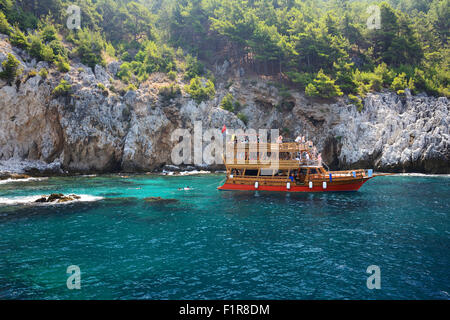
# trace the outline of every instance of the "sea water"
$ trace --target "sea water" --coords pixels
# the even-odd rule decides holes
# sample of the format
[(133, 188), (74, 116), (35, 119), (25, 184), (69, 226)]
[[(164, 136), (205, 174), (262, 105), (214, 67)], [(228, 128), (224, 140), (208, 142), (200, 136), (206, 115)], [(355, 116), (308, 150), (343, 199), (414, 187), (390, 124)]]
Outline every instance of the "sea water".
[[(221, 191), (215, 189), (224, 181), (224, 175), (170, 176), (146, 175), (124, 177), (110, 176), (60, 177), (0, 183), (0, 299), (450, 299), (450, 178), (446, 176), (399, 176), (379, 177), (366, 183), (359, 192), (303, 194), (255, 192)], [(68, 204), (29, 204), (41, 195), (55, 192), (83, 195), (79, 201)], [(71, 274), (66, 272), (69, 266), (78, 266), (80, 271), (80, 290), (68, 288), (67, 281)], [(369, 266), (379, 266), (380, 289), (369, 289), (367, 283), (372, 274), (366, 272)], [(159, 197), (179, 200), (171, 204), (145, 202), (145, 197)], [(191, 186), (191, 191), (177, 189)]]

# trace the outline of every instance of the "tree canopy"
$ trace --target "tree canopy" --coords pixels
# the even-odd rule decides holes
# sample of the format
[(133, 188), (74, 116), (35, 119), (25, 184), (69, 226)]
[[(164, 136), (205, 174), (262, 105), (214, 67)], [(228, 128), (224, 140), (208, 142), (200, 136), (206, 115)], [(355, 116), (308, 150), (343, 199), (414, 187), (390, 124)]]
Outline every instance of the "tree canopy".
[[(15, 45), (30, 50), (41, 59), (55, 61), (66, 58), (57, 41), (70, 41), (75, 45), (71, 56), (78, 57), (89, 66), (104, 63), (105, 53), (126, 62), (118, 74), (128, 82), (144, 81), (151, 72), (179, 72), (183, 68), (186, 80), (196, 78), (205, 72), (204, 67), (228, 60), (233, 66), (243, 68), (256, 74), (277, 77), (303, 89), (308, 88), (312, 96), (313, 87), (325, 83), (332, 84), (333, 97), (340, 93), (365, 95), (368, 91), (386, 89), (405, 85), (416, 92), (423, 91), (437, 95), (449, 95), (449, 60), (450, 0), (392, 0), (381, 2), (366, 0), (127, 0), (0, 0), (0, 32), (8, 34)], [(68, 30), (65, 26), (68, 5), (79, 5), (82, 14), (80, 30)], [(377, 4), (380, 14), (380, 28), (368, 28), (367, 21), (373, 13), (367, 8)], [(177, 65), (177, 59), (184, 59), (184, 66)], [(175, 52), (183, 52), (179, 58)]]

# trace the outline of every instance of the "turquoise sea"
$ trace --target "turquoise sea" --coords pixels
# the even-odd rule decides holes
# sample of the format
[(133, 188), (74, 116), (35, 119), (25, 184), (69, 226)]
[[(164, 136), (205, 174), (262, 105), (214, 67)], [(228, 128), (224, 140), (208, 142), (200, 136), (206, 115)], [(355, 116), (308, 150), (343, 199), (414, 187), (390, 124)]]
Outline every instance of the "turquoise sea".
[[(142, 175), (126, 177), (111, 176), (60, 177), (19, 182), (13, 181), (0, 183), (0, 299), (450, 299), (450, 176), (399, 176), (379, 177), (368, 182), (358, 193), (300, 194), (216, 191), (216, 187), (224, 180), (224, 175), (174, 176)], [(87, 201), (55, 205), (31, 205), (27, 203), (38, 196), (55, 192), (82, 194)], [(381, 271), (381, 290), (368, 290), (366, 282), (369, 275), (366, 271), (369, 265), (378, 265)], [(78, 265), (81, 271), (81, 290), (67, 289), (67, 266)], [(152, 196), (178, 199), (177, 203), (163, 204), (147, 203), (142, 199)], [(177, 191), (183, 186), (192, 186), (192, 191)]]

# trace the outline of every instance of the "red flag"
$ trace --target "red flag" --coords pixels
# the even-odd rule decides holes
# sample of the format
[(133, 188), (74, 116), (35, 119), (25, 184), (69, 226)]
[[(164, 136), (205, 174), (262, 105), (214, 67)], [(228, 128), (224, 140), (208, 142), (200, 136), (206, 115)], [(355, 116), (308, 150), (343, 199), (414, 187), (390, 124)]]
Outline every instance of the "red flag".
[(222, 129), (222, 134), (226, 132), (227, 130), (227, 128), (225, 124)]

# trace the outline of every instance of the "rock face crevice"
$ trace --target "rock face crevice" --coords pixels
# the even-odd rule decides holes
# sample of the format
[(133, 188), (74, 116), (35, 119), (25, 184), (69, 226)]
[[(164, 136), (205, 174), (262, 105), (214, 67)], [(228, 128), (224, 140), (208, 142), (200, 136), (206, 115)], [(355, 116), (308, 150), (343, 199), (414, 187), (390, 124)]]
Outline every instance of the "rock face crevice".
[[(124, 171), (131, 172), (153, 171), (171, 163), (171, 153), (175, 143), (171, 138), (172, 133), (179, 128), (188, 129), (192, 134), (195, 122), (201, 122), (204, 130), (211, 128), (221, 129), (225, 125), (229, 128), (278, 129), (288, 139), (300, 134), (305, 135), (315, 143), (322, 152), (324, 160), (332, 169), (347, 168), (374, 168), (380, 171), (443, 173), (450, 173), (449, 99), (411, 95), (407, 89), (403, 98), (391, 92), (368, 94), (361, 112), (344, 97), (334, 101), (319, 101), (306, 98), (302, 93), (291, 90), (288, 97), (273, 85), (260, 79), (249, 80), (239, 71), (231, 81), (221, 73), (217, 73), (216, 96), (213, 100), (197, 104), (185, 93), (168, 103), (163, 103), (157, 91), (161, 83), (149, 81), (136, 91), (129, 91), (122, 96), (113, 92), (110, 79), (114, 79), (119, 63), (114, 62), (106, 68), (97, 65), (94, 71), (80, 64), (73, 65), (69, 73), (61, 74), (44, 63), (32, 61), (26, 54), (13, 48), (6, 42), (0, 40), (0, 63), (10, 52), (20, 60), (24, 75), (33, 70), (50, 69), (49, 77), (43, 80), (38, 74), (23, 81), (18, 89), (0, 81), (0, 170), (17, 171), (108, 172)], [(246, 125), (234, 114), (220, 108), (221, 99), (230, 92), (240, 105), (235, 112), (246, 117)], [(63, 78), (73, 86), (70, 97), (55, 97), (52, 92)], [(99, 83), (110, 89), (106, 94)]]
[(341, 166), (355, 166), (372, 164), (376, 169), (386, 171), (406, 172), (410, 171), (434, 173), (448, 173), (450, 157), (449, 114), (449, 104), (447, 98), (437, 98), (421, 96), (413, 97), (407, 89), (405, 101), (401, 99), (394, 93), (371, 94), (366, 98), (363, 111), (358, 113), (353, 107), (342, 108), (340, 114), (341, 119), (349, 119), (335, 127), (332, 131), (335, 135), (342, 136), (342, 144), (338, 158)]

